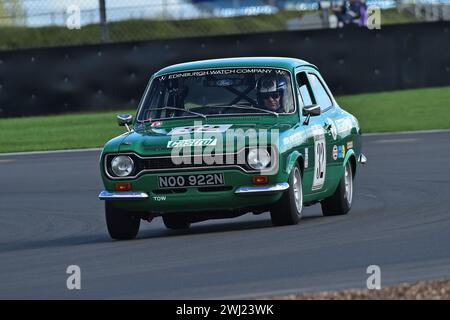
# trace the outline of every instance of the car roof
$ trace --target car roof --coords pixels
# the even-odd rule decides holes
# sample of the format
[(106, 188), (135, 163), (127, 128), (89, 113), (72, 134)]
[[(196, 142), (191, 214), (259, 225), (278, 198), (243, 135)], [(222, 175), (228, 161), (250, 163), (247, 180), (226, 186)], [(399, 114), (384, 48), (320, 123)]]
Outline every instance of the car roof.
[(309, 66), (316, 69), (318, 68), (306, 61), (294, 58), (284, 57), (240, 57), (234, 58), (215, 59), (194, 61), (172, 65), (164, 68), (158, 71), (155, 76), (171, 73), (192, 70), (219, 68), (248, 67), (264, 67), (281, 68), (291, 70), (300, 66)]

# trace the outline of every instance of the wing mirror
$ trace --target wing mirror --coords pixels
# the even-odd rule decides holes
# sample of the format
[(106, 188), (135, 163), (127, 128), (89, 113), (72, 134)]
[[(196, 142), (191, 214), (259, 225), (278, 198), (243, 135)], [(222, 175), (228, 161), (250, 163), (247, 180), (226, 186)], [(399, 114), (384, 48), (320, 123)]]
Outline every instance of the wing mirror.
[(117, 121), (119, 126), (125, 126), (128, 132), (131, 131), (130, 127), (128, 126), (132, 124), (133, 117), (131, 116), (133, 115), (125, 114), (121, 114), (117, 115)]
[(303, 109), (303, 115), (308, 116), (318, 116), (321, 114), (321, 110), (319, 105), (318, 104), (314, 104), (312, 105), (304, 106)]
[(318, 116), (321, 115), (321, 109), (319, 105), (318, 104), (314, 104), (312, 105), (304, 106), (303, 109), (303, 115), (306, 116), (306, 120), (305, 118), (303, 125), (308, 125), (310, 120), (310, 117)]

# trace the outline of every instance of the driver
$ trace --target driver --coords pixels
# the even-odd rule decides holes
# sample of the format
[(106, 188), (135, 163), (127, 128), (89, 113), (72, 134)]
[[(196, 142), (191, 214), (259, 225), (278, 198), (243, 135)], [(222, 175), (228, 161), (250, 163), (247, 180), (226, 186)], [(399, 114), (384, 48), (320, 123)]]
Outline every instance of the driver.
[(286, 82), (284, 78), (280, 76), (274, 75), (266, 75), (261, 77), (258, 81), (257, 86), (257, 98), (258, 104), (268, 110), (275, 112), (280, 113), (284, 112), (283, 105), (282, 101), (284, 93), (286, 89)]

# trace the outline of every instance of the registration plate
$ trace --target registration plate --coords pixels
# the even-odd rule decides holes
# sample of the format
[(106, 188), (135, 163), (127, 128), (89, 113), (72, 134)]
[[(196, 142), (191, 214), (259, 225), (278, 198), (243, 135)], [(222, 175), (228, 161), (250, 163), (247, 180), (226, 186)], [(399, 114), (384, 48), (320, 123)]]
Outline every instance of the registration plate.
[(185, 175), (163, 176), (158, 176), (158, 183), (160, 189), (164, 189), (183, 188), (188, 187), (211, 186), (217, 186), (224, 185), (225, 182), (223, 173), (214, 173), (212, 174), (201, 174)]

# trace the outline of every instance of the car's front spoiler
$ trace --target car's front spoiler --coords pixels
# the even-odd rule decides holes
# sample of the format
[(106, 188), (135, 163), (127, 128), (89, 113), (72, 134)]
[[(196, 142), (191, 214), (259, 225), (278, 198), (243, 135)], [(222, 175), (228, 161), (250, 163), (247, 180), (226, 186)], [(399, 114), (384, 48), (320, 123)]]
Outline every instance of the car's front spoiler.
[(286, 190), (289, 188), (289, 184), (285, 182), (283, 183), (279, 183), (274, 185), (262, 186), (256, 186), (240, 187), (235, 190), (235, 194), (257, 194), (262, 193), (281, 192)]
[(99, 195), (99, 199), (102, 200), (145, 200), (149, 197), (147, 193), (143, 192), (114, 192), (102, 191)]

